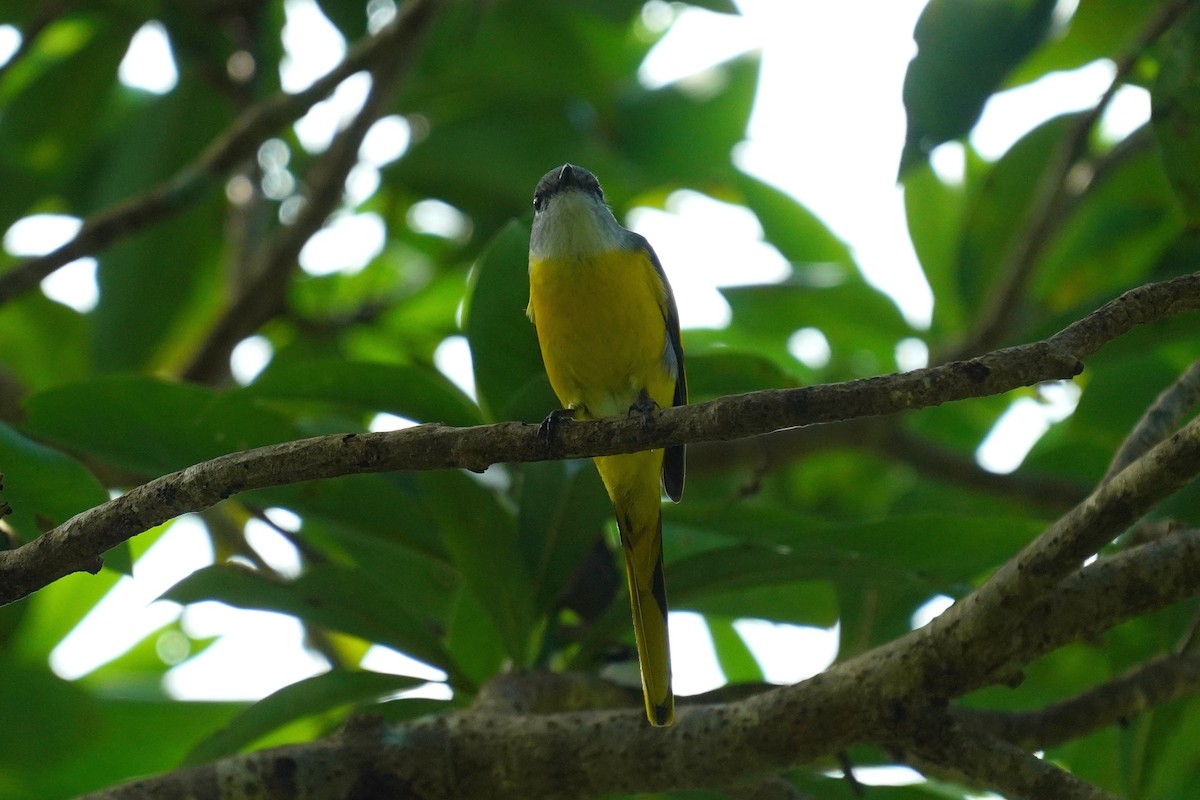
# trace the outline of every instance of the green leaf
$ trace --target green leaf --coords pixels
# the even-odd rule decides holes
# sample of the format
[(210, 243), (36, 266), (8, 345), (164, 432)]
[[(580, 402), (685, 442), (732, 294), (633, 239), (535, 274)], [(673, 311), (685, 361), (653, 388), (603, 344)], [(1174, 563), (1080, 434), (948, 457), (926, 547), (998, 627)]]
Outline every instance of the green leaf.
[(781, 354), (786, 354), (788, 341), (793, 333), (801, 328), (814, 327), (823, 333), (831, 349), (830, 375), (834, 377), (857, 377), (864, 373), (874, 375), (893, 364), (897, 341), (914, 334), (892, 300), (854, 275), (809, 275), (801, 274), (783, 283), (728, 287), (719, 289), (734, 311), (730, 331), (750, 341), (756, 341)]
[(334, 670), (291, 684), (258, 701), (232, 719), (229, 724), (198, 743), (189, 753), (184, 763), (190, 765), (204, 763), (235, 754), (275, 729), (303, 717), (326, 712), (342, 706), (369, 704), (385, 696), (425, 683), (421, 679), (391, 674), (359, 671)]
[(959, 239), (966, 210), (967, 193), (964, 186), (944, 184), (927, 163), (912, 165), (903, 175), (905, 207), (910, 238), (934, 297), (931, 333), (943, 336), (961, 331), (966, 321), (966, 314), (958, 284), (958, 255)]
[(465, 331), (471, 347), (477, 394), (481, 405), (491, 421), (506, 420), (539, 421), (558, 406), (544, 372), (534, 328), (524, 314), (529, 295), (528, 274), (528, 226), (513, 220), (498, 233), (473, 269), (468, 305), (465, 311)]
[(1015, 86), (1027, 83), (1052, 72), (1073, 70), (1104, 58), (1116, 61), (1123, 57), (1149, 19), (1161, 10), (1162, 5), (1154, 2), (1132, 3), (1127, 0), (1089, 0), (1079, 4), (1070, 18), (1064, 35), (1054, 36), (1015, 69), (1005, 85)]
[(1151, 94), (1153, 130), (1167, 175), (1188, 221), (1193, 228), (1200, 224), (1200, 161), (1195, 157), (1200, 148), (1200, 14), (1194, 10), (1174, 27), (1164, 44), (1165, 54)]
[(215, 565), (198, 570), (164, 593), (162, 598), (185, 604), (213, 600), (236, 607), (277, 611), (397, 649), (439, 667), (450, 674), (453, 682), (457, 675), (456, 667), (419, 605), (406, 594), (403, 586), (393, 586), (362, 570), (327, 564), (312, 565), (299, 578), (290, 582), (276, 581), (238, 565)]
[(459, 426), (477, 425), (482, 422), (478, 407), (450, 381), (434, 369), (417, 365), (399, 365), (355, 362), (333, 359), (275, 361), (244, 391), (247, 395), (272, 398), (324, 401), (369, 411), (387, 412), (419, 422), (435, 422)]
[(1106, 170), (1097, 177), (1060, 229), (1053, 243), (1042, 258), (1030, 286), (1030, 293), (1051, 315), (1069, 311), (1076, 319), (1134, 284), (1144, 280), (1182, 230), (1181, 220), (1161, 160), (1151, 146), (1128, 147), (1119, 158), (1111, 158)]
[(98, 133), (96, 124), (117, 90), (117, 69), (136, 26), (123, 16), (88, 14), (68, 17), (49, 27), (39, 38), (34, 49), (6, 79), (0, 98), (5, 111), (0, 123), (0, 161), (20, 171), (46, 177), (71, 174), (89, 153)]
[(422, 473), (418, 477), (430, 516), (434, 519), (453, 562), (463, 576), (465, 584), (496, 629), (510, 657), (518, 664), (525, 665), (532, 654), (530, 643), (533, 621), (533, 587), (519, 549), (516, 521), (511, 513), (500, 505), (495, 495), (475, 481), (456, 471), (444, 470)]
[(543, 615), (550, 611), (598, 536), (602, 535), (606, 521), (612, 516), (611, 504), (591, 461), (548, 461), (520, 465), (519, 509), (517, 523), (519, 544), (526, 571), (531, 577), (534, 610)]
[(728, 347), (716, 347), (700, 350), (685, 350), (685, 360), (688, 382), (689, 402), (696, 403), (723, 396), (766, 389), (789, 388), (797, 386), (797, 381), (774, 361), (758, 354)]
[(285, 417), (251, 398), (234, 392), (225, 396), (198, 386), (172, 383), (143, 376), (110, 376), (51, 389), (33, 395), (25, 402), (29, 417), (24, 428), (39, 437), (150, 475), (167, 473), (216, 456), (296, 438), (296, 430)]
[(1029, 132), (1011, 147), (972, 188), (962, 226), (956, 263), (961, 303), (964, 308), (974, 310), (985, 308), (989, 297), (1003, 278), (1001, 271), (1023, 231), (1041, 179), (1067, 133), (1078, 119), (1077, 115), (1066, 115), (1051, 119)]
[(727, 682), (732, 683), (751, 683), (762, 682), (764, 678), (761, 668), (745, 642), (735, 628), (731, 619), (706, 615), (705, 620), (712, 638), (718, 662)]
[(1056, 0), (931, 0), (921, 14), (913, 34), (919, 50), (906, 72), (903, 95), (908, 121), (908, 129), (900, 166), (901, 175), (910, 167), (926, 160), (930, 152), (940, 144), (964, 135), (974, 126), (989, 96), (999, 88), (1007, 74), (1042, 41), (1048, 30)]
[[(89, 470), (70, 456), (26, 437), (0, 421), (0, 474), (2, 478), (0, 499), (9, 504), (14, 512), (4, 520), (19, 532), (25, 540), (32, 540), (42, 532), (58, 525), (80, 512), (109, 500), (107, 493)], [(127, 566), (129, 557), (126, 549), (122, 554), (114, 554), (115, 559)]]
[(849, 269), (855, 265), (849, 249), (817, 216), (786, 193), (743, 172), (737, 172), (734, 177), (734, 186), (741, 193), (741, 203), (754, 212), (763, 228), (765, 240), (774, 245), (787, 260), (793, 264), (830, 263)]

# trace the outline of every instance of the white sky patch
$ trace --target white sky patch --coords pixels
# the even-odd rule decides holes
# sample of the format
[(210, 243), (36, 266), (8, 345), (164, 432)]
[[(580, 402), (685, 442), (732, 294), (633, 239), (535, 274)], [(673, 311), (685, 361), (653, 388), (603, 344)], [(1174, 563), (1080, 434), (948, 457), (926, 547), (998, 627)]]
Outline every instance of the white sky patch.
[(374, 645), (367, 650), (359, 665), (364, 669), (393, 674), (410, 676), (430, 681), (445, 681), (448, 675), (440, 669), (388, 647), (380, 645)]
[(912, 615), (910, 624), (914, 630), (927, 624), (944, 612), (954, 604), (954, 600), (946, 595), (936, 595), (917, 608)]
[[(752, 27), (751, 21), (741, 16), (720, 14), (695, 7), (687, 7), (673, 15), (673, 24), (668, 31), (653, 47), (639, 69), (639, 80), (649, 88), (657, 88), (679, 80), (688, 79), (711, 67), (759, 46), (761, 40)], [(643, 23), (652, 28), (658, 27), (654, 16), (663, 9), (659, 6), (643, 13)]]
[[(4, 235), (3, 244), (6, 252), (19, 257), (39, 256), (51, 252), (75, 237), (82, 226), (82, 221), (77, 217), (59, 214), (36, 214), (17, 220)], [(41, 288), (46, 297), (85, 313), (95, 308), (99, 299), (99, 291), (96, 279), (96, 260), (89, 257), (67, 263), (42, 280)]]
[(976, 451), (976, 461), (983, 468), (993, 473), (1006, 474), (1016, 470), (1036, 443), (1052, 425), (1065, 419), (1073, 413), (1080, 396), (1079, 387), (1071, 382), (1059, 382), (1039, 386), (1040, 401), (1025, 397), (1019, 398), (1000, 416)]
[(434, 351), (434, 363), (437, 369), (471, 398), (475, 398), (476, 394), (472, 360), (469, 344), (465, 337), (456, 335), (444, 339)]
[(1117, 89), (1100, 119), (1099, 128), (1101, 137), (1108, 142), (1120, 141), (1142, 126), (1150, 122), (1151, 114), (1151, 95), (1145, 88), (1126, 84)]
[(746, 141), (735, 153), (735, 162), (743, 169), (789, 193), (823, 220), (838, 237), (849, 243), (866, 279), (891, 295), (912, 324), (927, 325), (932, 313), (932, 297), (908, 238), (902, 195), (895, 178), (905, 134), (905, 119), (901, 96), (904, 74), (915, 49), (910, 33), (926, 0), (894, 0), (890, 2), (780, 3), (767, 0), (741, 0), (738, 4), (755, 33), (763, 53), (762, 72)]
[(373, 212), (359, 214), (341, 213), (335, 215), (327, 225), (310, 238), (300, 253), (300, 265), (309, 275), (325, 275), (334, 273), (353, 274), (360, 271), (384, 249), (386, 230), (382, 217)]
[(670, 642), (673, 688), (676, 694), (682, 696), (697, 694), (715, 689), (727, 683), (717, 660), (710, 631), (703, 617), (695, 612), (671, 611), (669, 615)]
[(752, 619), (742, 619), (734, 622), (734, 627), (758, 662), (767, 681), (776, 684), (793, 684), (818, 674), (832, 664), (838, 650), (839, 630), (837, 626), (825, 629)]
[(359, 158), (375, 167), (380, 167), (399, 159), (406, 151), (411, 141), (411, 129), (406, 119), (399, 115), (389, 115), (376, 120), (368, 130), (360, 147)]
[(349, 171), (345, 183), (345, 204), (350, 207), (356, 207), (365, 202), (375, 194), (381, 182), (381, 175), (377, 168), (367, 163), (361, 161)]
[(362, 109), (371, 86), (371, 77), (366, 73), (360, 71), (340, 83), (329, 98), (313, 105), (306, 114), (295, 123), (294, 129), (301, 144), (309, 153), (319, 153), (327, 149), (336, 134)]
[(985, 159), (994, 160), (1002, 156), (1014, 143), (1043, 122), (1064, 113), (1078, 111), (1094, 106), (1113, 79), (1115, 68), (1111, 61), (1095, 61), (1075, 70), (1051, 73), (1028, 84), (993, 95), (986, 104), (981, 117), (969, 138), (972, 145)]
[(648, 239), (660, 260), (674, 291), (683, 327), (719, 327), (727, 325), (732, 315), (728, 305), (717, 291), (717, 287), (775, 282), (790, 275), (790, 266), (774, 247), (764, 242), (762, 228), (754, 214), (745, 208), (718, 201), (693, 191), (679, 191), (668, 196), (665, 211), (647, 208), (635, 208), (628, 215), (628, 226)]
[(68, 263), (57, 269), (41, 281), (40, 287), (45, 296), (82, 313), (86, 313), (94, 309), (99, 301), (99, 287), (96, 279), (97, 263), (94, 258), (86, 257)]
[(406, 216), (406, 222), (413, 231), (453, 240), (461, 240), (468, 236), (471, 230), (470, 219), (456, 208), (442, 201), (434, 199), (427, 199), (415, 203), (410, 207)]
[(122, 577), (50, 654), (50, 666), (55, 673), (64, 679), (73, 680), (81, 677), (124, 653), (152, 632), (178, 618), (181, 606), (165, 601), (157, 601), (158, 596), (195, 570), (212, 563), (213, 557), (206, 530), (196, 517), (189, 515), (178, 519), (135, 563), (133, 577)]
[(7, 25), (0, 25), (0, 65), (7, 63), (13, 56), (19, 48), (22, 41), (22, 37), (19, 30), (15, 26)]
[(247, 541), (265, 562), (285, 578), (295, 578), (299, 576), (302, 566), (300, 556), (296, 547), (276, 529), (259, 519), (251, 518), (245, 525), (244, 534)]
[(935, 148), (929, 155), (930, 166), (941, 182), (951, 186), (959, 186), (964, 182), (966, 167), (966, 151), (961, 142), (951, 141), (942, 144)]
[(233, 378), (242, 386), (249, 385), (269, 363), (274, 354), (274, 348), (268, 339), (261, 335), (253, 335), (242, 340), (234, 348), (230, 357), (230, 367)]
[(831, 357), (831, 349), (827, 339), (821, 330), (811, 327), (805, 327), (794, 332), (789, 338), (787, 348), (790, 354), (803, 364), (812, 369), (821, 369), (827, 365)]
[(410, 419), (385, 412), (381, 412), (376, 414), (370, 421), (367, 428), (371, 432), (382, 432), (400, 430), (416, 426), (418, 423)]
[(183, 614), (183, 627), (194, 638), (221, 637), (201, 653), (167, 672), (164, 679), (164, 690), (177, 700), (214, 701), (257, 700), (295, 682), (328, 670), (328, 664), (303, 646), (304, 633), (301, 623), (293, 617), (272, 612), (238, 609), (214, 601), (190, 605)]
[(167, 94), (178, 84), (178, 74), (167, 32), (158, 21), (148, 21), (133, 35), (128, 49), (118, 69), (118, 78), (124, 85), (156, 94)]
[(286, 0), (284, 7), (286, 20), (282, 33), (284, 55), (280, 67), (281, 83), (284, 90), (293, 93), (301, 91), (332, 70), (342, 61), (346, 52), (346, 43), (339, 31), (322, 12), (314, 0)]
[(903, 372), (928, 367), (929, 353), (928, 345), (922, 340), (914, 337), (909, 337), (898, 342), (895, 349), (895, 357), (898, 369)]
[(37, 214), (22, 218), (13, 223), (5, 234), (3, 241), (5, 250), (12, 255), (24, 257), (44, 255), (66, 243), (76, 236), (82, 226), (82, 220), (73, 216), (58, 214)]

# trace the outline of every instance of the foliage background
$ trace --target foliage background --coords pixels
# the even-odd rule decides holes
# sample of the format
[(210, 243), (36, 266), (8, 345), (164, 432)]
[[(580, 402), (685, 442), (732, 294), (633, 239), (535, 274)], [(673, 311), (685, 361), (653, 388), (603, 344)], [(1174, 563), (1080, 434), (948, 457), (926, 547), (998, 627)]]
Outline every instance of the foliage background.
[[(933, 0), (914, 34), (921, 48), (904, 87), (910, 134), (902, 160), (910, 233), (936, 301), (930, 329), (915, 331), (887, 298), (864, 282), (847, 247), (800, 204), (733, 166), (757, 85), (757, 60), (736, 58), (700, 93), (681, 83), (650, 91), (635, 76), (653, 40), (639, 20), (641, 2), (529, 2), (446, 6), (384, 113), (404, 113), (418, 136), (358, 209), (378, 211), (387, 224), (387, 247), (358, 274), (311, 276), (286, 265), (279, 299), (253, 325), (275, 348), (269, 367), (245, 387), (231, 381), (224, 325), (257, 276), (255, 252), (289, 235), (287, 199), (263, 194), (264, 168), (252, 159), (234, 168), (254, 191), (238, 203), (213, 179), (177, 215), (98, 252), (99, 304), (83, 314), (29, 291), (0, 307), (0, 456), (11, 541), (21, 542), (132, 484), (219, 454), (318, 433), (363, 430), (377, 412), (457, 425), (540, 418), (555, 404), (522, 313), (530, 188), (549, 166), (570, 159), (600, 174), (615, 211), (663, 204), (669, 192), (686, 187), (751, 209), (792, 270), (784, 282), (724, 290), (734, 316), (726, 328), (686, 333), (690, 392), (697, 402), (735, 392), (836, 381), (895, 370), (896, 343), (917, 336), (937, 359), (969, 347), (1031, 342), (1062, 327), (1129, 287), (1194, 270), (1198, 214), (1196, 16), (1148, 47), (1120, 78), (1153, 91), (1156, 121), (1114, 144), (1091, 140), (1087, 182), (1044, 209), (1044, 178), (1081, 115), (1050, 119), (992, 164), (969, 151), (962, 183), (943, 183), (924, 161), (933, 145), (966, 134), (992, 92), (1100, 58), (1125, 59), (1132, 39), (1166, 4), (1088, 0), (1065, 27), (1051, 28), (1051, 2)], [(1, 719), (21, 721), (0, 727), (0, 795), (58, 798), (249, 748), (309, 739), (335, 730), (351, 710), (372, 708), (395, 720), (467, 705), (486, 678), (514, 666), (596, 670), (632, 646), (603, 492), (589, 465), (556, 462), (506, 467), (497, 481), (455, 473), (367, 475), (242, 494), (203, 516), (218, 563), (185, 579), (167, 594), (181, 604), (209, 600), (296, 615), (331, 671), (255, 704), (179, 703), (163, 693), (164, 643), (185, 640), (190, 657), (207, 647), (175, 622), (85, 678), (68, 683), (49, 670), (48, 653), (165, 529), (156, 529), (111, 553), (100, 576), (73, 575), (0, 612)], [(958, 403), (883, 422), (692, 450), (687, 502), (664, 509), (671, 607), (703, 613), (730, 683), (762, 681), (762, 672), (731, 624), (740, 617), (826, 627), (840, 621), (842, 659), (909, 631), (913, 611), (934, 595), (962, 596), (1088, 490), (1145, 406), (1200, 354), (1196, 319), (1182, 316), (1132, 332), (1088, 361), (1077, 412), (1047, 433), (1013, 479), (987, 478), (970, 457), (1013, 396)], [(187, 165), (245, 109), (278, 92), (282, 4), (141, 2), (112, 6), (0, 4), (0, 16), (25, 31), (27, 45), (0, 78), (0, 221), (51, 211), (88, 217), (153, 186)], [(1184, 798), (1200, 778), (1200, 707), (1182, 699), (1046, 754), (1084, 778), (1130, 798)], [(1197, 609), (1191, 600), (1037, 661), (1019, 689), (987, 689), (967, 701), (983, 708), (1033, 707), (1080, 692), (1176, 645)], [(181, 75), (174, 91), (158, 97), (124, 87), (115, 74), (132, 34), (155, 18), (170, 35)], [(245, 524), (268, 508), (288, 508), (300, 517), (301, 576), (274, 575), (242, 535)], [(369, 643), (384, 643), (445, 670), (454, 700), (384, 699), (418, 681), (358, 669)], [(467, 397), (431, 365), (438, 344), (460, 332), (471, 345), (478, 399)], [(469, 234), (451, 239), (413, 230), (407, 211), (429, 197), (449, 203), (469, 220)], [(321, 160), (281, 127), (298, 196), (314, 196)], [(792, 356), (787, 341), (799, 327), (817, 327), (831, 346), (828, 364), (813, 368)], [(364, 37), (368, 18), (362, 3), (320, 3), (350, 42)], [(849, 796), (822, 763), (789, 778), (823, 797)], [(871, 791), (873, 798), (964, 797), (965, 790), (933, 783)], [(1009, 298), (1015, 252), (1043, 219), (1023, 280)], [(231, 79), (225, 64), (242, 49), (259, 65), (249, 82)], [(1161, 513), (1195, 519), (1195, 489), (1179, 493)], [(867, 747), (850, 755), (856, 765), (890, 763), (887, 754)], [(981, 320), (1000, 297), (1002, 324), (982, 337)], [(736, 14), (726, 2), (696, 4)]]

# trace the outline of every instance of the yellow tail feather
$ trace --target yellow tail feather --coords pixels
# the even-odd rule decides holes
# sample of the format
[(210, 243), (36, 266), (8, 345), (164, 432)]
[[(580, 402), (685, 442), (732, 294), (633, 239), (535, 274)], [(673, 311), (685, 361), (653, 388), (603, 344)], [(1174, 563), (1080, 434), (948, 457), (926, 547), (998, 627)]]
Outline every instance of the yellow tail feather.
[(674, 699), (671, 684), (671, 669), (667, 620), (668, 610), (663, 572), (661, 530), (661, 511), (655, 506), (653, 524), (641, 519), (642, 526), (634, 525), (635, 516), (628, 513), (626, 509), (617, 508), (617, 517), (621, 538), (631, 599), (632, 611), (647, 716), (653, 726), (670, 726), (674, 720)]

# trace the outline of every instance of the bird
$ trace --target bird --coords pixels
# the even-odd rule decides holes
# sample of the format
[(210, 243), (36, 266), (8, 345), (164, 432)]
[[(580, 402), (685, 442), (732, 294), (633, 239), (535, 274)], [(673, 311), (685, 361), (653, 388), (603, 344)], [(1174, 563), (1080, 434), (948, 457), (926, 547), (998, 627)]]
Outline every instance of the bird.
[[(678, 310), (672, 290), (657, 254), (644, 237), (623, 227), (613, 216), (597, 178), (587, 169), (568, 163), (547, 172), (535, 187), (529, 257), (530, 298), (526, 314), (534, 325), (546, 373), (562, 408), (550, 414), (542, 427), (552, 435), (557, 420), (611, 417), (687, 404), (687, 389)], [(614, 508), (626, 570), (647, 717), (653, 726), (668, 726), (675, 722), (662, 548), (662, 490), (675, 503), (682, 498), (685, 476), (684, 446), (674, 445), (638, 453), (596, 457), (594, 462)]]

